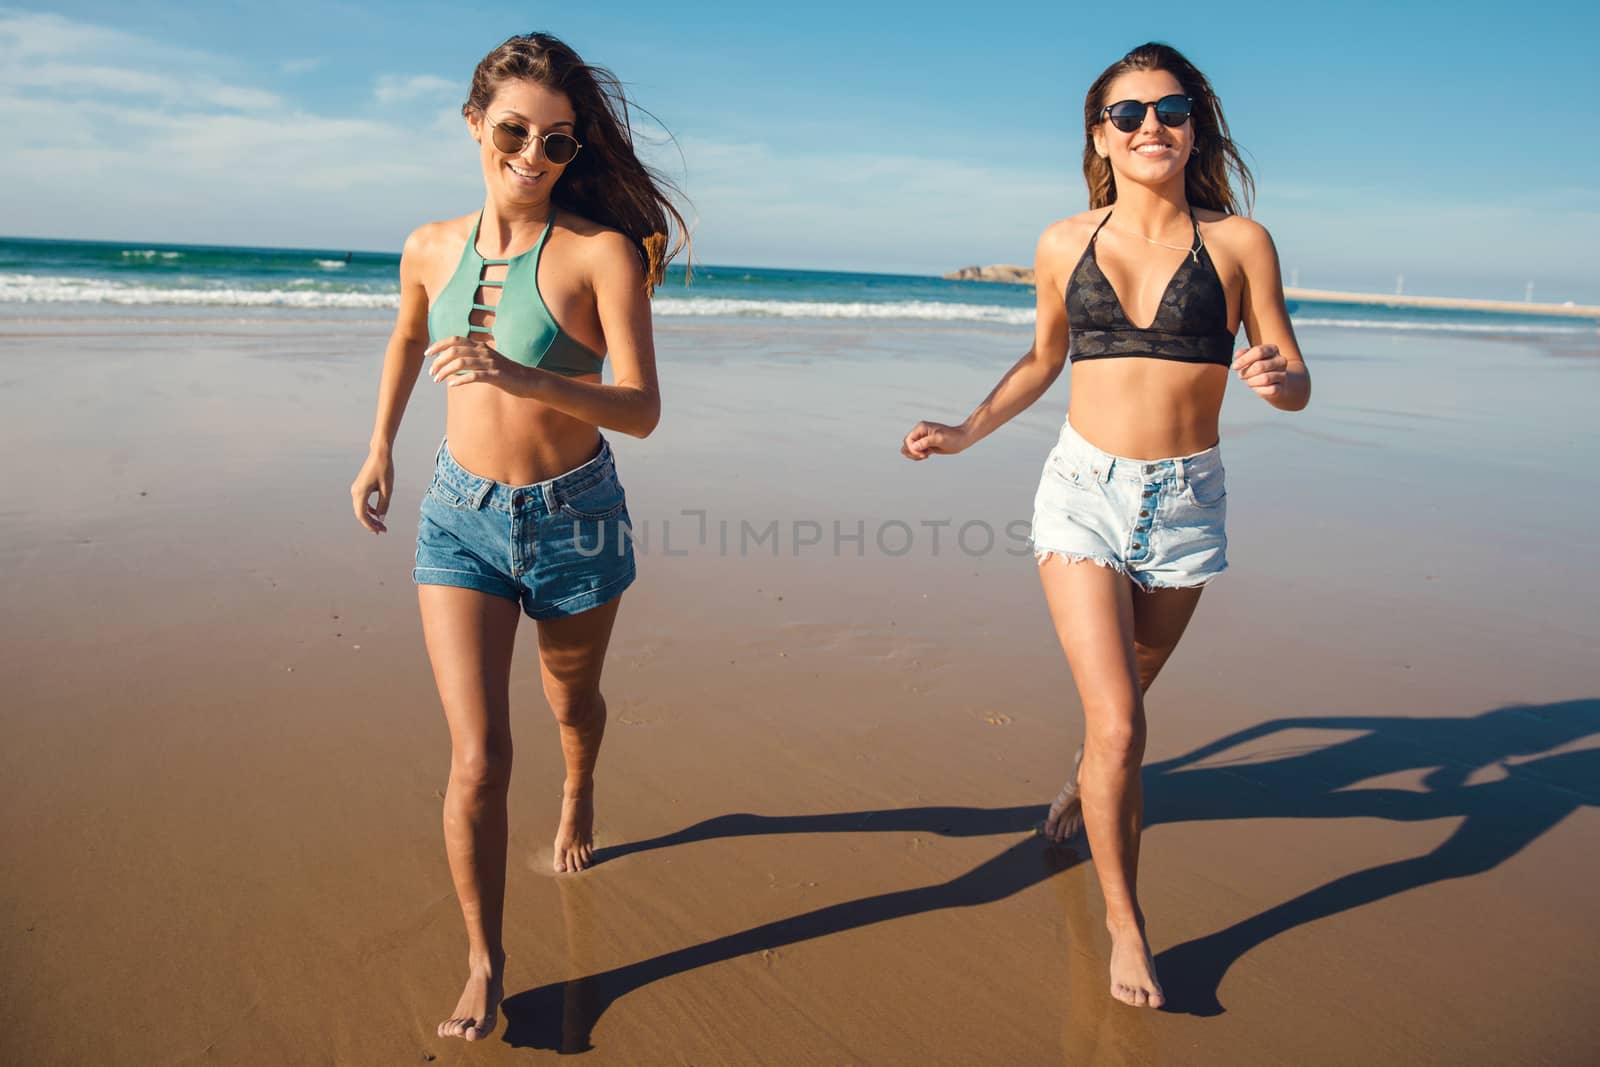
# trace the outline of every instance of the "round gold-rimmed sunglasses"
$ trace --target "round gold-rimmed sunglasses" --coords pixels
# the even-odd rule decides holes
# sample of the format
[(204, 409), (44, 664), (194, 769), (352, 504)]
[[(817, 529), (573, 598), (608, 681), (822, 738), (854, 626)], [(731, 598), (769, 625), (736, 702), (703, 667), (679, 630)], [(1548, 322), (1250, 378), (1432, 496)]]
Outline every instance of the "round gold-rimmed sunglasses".
[(504, 121), (491, 124), (491, 138), (494, 145), (501, 152), (515, 155), (523, 152), (531, 140), (536, 139), (540, 141), (545, 156), (550, 163), (563, 166), (575, 158), (582, 146), (574, 137), (565, 133), (536, 134), (520, 123)]

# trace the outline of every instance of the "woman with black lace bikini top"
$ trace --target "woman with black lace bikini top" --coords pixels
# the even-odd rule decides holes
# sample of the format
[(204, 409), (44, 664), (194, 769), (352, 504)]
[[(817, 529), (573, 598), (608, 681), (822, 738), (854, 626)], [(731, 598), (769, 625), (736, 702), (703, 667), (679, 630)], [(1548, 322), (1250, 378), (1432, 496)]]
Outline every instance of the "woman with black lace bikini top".
[(1133, 356), (1226, 366), (1232, 362), (1234, 331), (1228, 328), (1228, 298), (1191, 210), (1189, 216), (1195, 239), (1189, 254), (1182, 260), (1164, 290), (1154, 318), (1148, 327), (1135, 327), (1094, 254), (1097, 238), (1113, 214), (1109, 210), (1096, 228), (1066, 285), (1065, 302), (1070, 329), (1069, 361)]
[[(1050, 225), (1040, 238), (1036, 259), (1035, 342), (963, 424), (920, 423), (903, 439), (902, 453), (913, 460), (962, 451), (1031, 406), (1070, 365), (1070, 413), (1045, 464), (1035, 497), (1031, 538), (1050, 614), (1076, 684), (1084, 721), (1084, 744), (1046, 818), (1045, 835), (1056, 843), (1085, 832), (1106, 906), (1111, 996), (1133, 1007), (1160, 1007), (1165, 1004), (1136, 891), (1142, 809), (1140, 774), (1147, 728), (1143, 695), (1180, 640), (1206, 585), (1227, 567), (1226, 488), (1218, 438), (1220, 411), (1232, 368), (1243, 383), (1275, 408), (1294, 412), (1309, 401), (1310, 383), (1285, 307), (1275, 250), (1264, 228), (1239, 213), (1252, 185), (1206, 77), (1170, 46), (1147, 43), (1101, 73), (1086, 96), (1084, 164), (1090, 210)], [(1234, 334), (1243, 326), (1250, 345), (1234, 354)]]

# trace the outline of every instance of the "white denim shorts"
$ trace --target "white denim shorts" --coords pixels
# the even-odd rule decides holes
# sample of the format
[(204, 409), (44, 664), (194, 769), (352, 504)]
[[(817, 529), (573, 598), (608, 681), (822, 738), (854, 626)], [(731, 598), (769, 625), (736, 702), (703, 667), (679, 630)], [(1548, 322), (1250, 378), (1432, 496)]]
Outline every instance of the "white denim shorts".
[(1202, 586), (1226, 569), (1226, 489), (1219, 447), (1187, 456), (1150, 461), (1115, 456), (1092, 446), (1065, 421), (1058, 441), (1047, 457), (1035, 501), (1031, 540), (1040, 565), (1055, 555), (1071, 561), (1087, 560), (1119, 571), (1145, 590)]

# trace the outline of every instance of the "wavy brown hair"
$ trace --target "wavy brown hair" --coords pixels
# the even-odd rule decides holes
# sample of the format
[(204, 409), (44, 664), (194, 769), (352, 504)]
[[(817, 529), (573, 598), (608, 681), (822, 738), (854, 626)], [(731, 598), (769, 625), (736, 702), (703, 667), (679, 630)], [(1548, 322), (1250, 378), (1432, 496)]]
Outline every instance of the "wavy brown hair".
[(1092, 135), (1101, 120), (1101, 110), (1112, 101), (1105, 99), (1111, 83), (1122, 74), (1137, 71), (1165, 71), (1177, 79), (1192, 103), (1191, 119), (1197, 153), (1191, 156), (1185, 171), (1185, 195), (1190, 205), (1244, 215), (1254, 201), (1255, 181), (1231, 135), (1219, 102), (1207, 78), (1177, 50), (1163, 43), (1144, 43), (1107, 68), (1092, 84), (1085, 98), (1085, 145), (1082, 165), (1090, 196), (1090, 209), (1111, 205), (1116, 199), (1115, 179), (1110, 163), (1096, 152)]
[(666, 264), (681, 251), (690, 250), (688, 226), (669, 196), (678, 192), (670, 182), (640, 160), (634, 147), (629, 110), (643, 110), (630, 103), (621, 83), (611, 71), (585, 63), (572, 48), (550, 34), (532, 33), (511, 37), (484, 57), (475, 69), (463, 114), (483, 115), (500, 85), (509, 80), (526, 79), (566, 95), (576, 114), (576, 137), (583, 147), (554, 187), (552, 198), (556, 206), (622, 232), (635, 244), (646, 266), (648, 290), (662, 283)]

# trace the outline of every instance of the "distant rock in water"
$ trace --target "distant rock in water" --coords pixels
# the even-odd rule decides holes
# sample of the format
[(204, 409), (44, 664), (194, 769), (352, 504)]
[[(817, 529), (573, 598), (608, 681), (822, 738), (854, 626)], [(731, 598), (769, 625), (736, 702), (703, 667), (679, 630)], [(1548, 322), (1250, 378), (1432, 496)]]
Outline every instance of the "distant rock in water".
[(968, 266), (945, 274), (944, 278), (952, 280), (969, 280), (1029, 285), (1034, 284), (1034, 273), (1031, 268), (1006, 264), (985, 266)]

